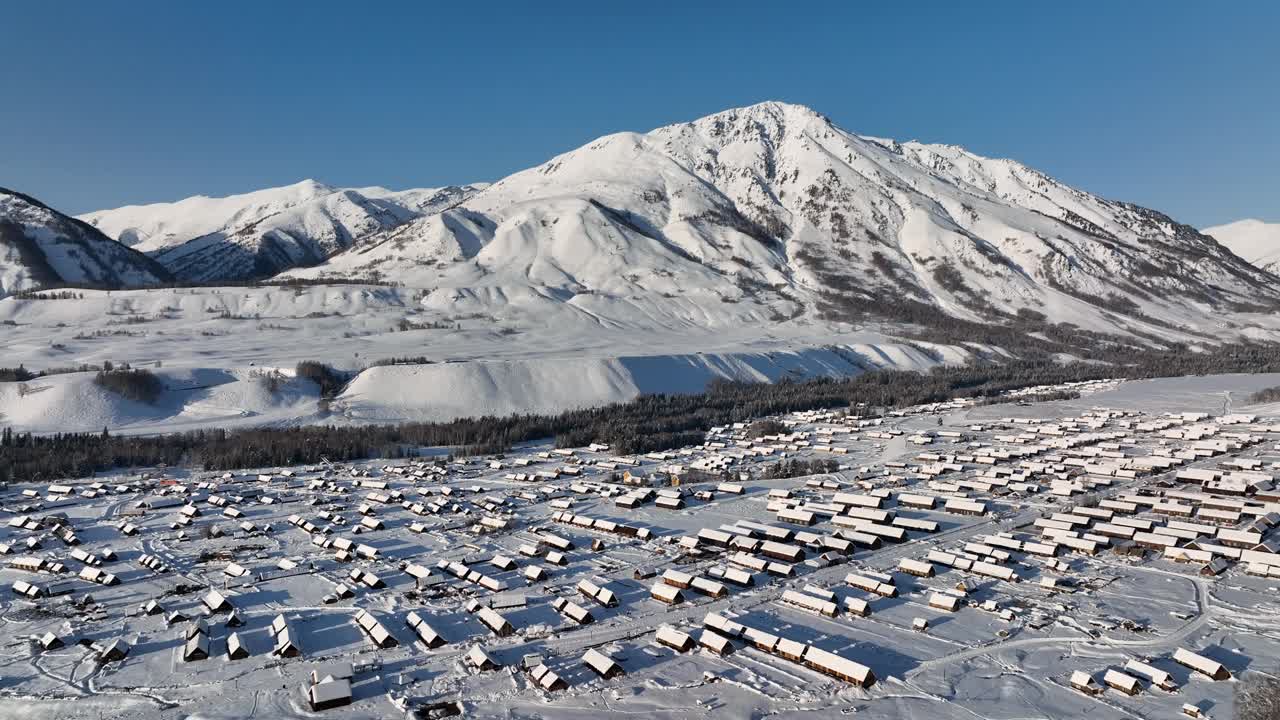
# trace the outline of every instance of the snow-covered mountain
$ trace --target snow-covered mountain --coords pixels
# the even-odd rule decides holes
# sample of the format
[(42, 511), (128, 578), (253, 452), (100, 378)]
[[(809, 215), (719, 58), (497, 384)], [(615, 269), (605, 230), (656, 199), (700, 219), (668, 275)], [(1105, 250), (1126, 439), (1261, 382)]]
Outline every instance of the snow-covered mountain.
[(18, 292), (65, 284), (111, 288), (148, 286), (169, 280), (169, 274), (150, 258), (115, 241), (89, 225), (51, 209), (37, 199), (0, 187), (0, 298)]
[(1210, 228), (1205, 228), (1202, 232), (1215, 238), (1218, 242), (1232, 250), (1236, 254), (1255, 265), (1274, 274), (1280, 274), (1280, 223), (1268, 223), (1255, 219), (1246, 219)]
[(300, 277), (371, 277), (431, 290), (423, 305), (436, 308), (464, 306), (482, 313), (509, 304), (564, 303), (604, 323), (713, 324), (788, 319), (929, 322), (945, 317), (1004, 324), (1018, 317), (1066, 321), (1097, 329), (1148, 332), (1187, 326), (1220, 326), (1228, 312), (1246, 315), (1280, 308), (1280, 280), (1238, 258), (1213, 239), (1156, 211), (1091, 195), (1011, 160), (984, 158), (954, 146), (887, 140), (848, 133), (807, 107), (769, 102), (647, 132), (613, 134), (499, 181), (456, 206), (376, 235), (317, 266), (288, 273)]
[(359, 243), (363, 238), (453, 206), (484, 186), (461, 186), (393, 191), (378, 187), (360, 188), (333, 188), (310, 179), (296, 184), (221, 198), (193, 197), (176, 202), (124, 207), (90, 213), (79, 217), (108, 235), (155, 258), (181, 280), (202, 282), (231, 281), (269, 277), (287, 268), (317, 264), (334, 253)]
[(1012, 160), (984, 158), (954, 146), (895, 141), (849, 133), (808, 107), (768, 102), (642, 133), (612, 134), (495, 183), (395, 192), (380, 188), (337, 189), (313, 181), (224, 198), (200, 198), (90, 213), (82, 219), (159, 262), (180, 280), (214, 283), (268, 277), (394, 282), (415, 289), (413, 326), (455, 325), (458, 317), (485, 317), (514, 329), (547, 324), (712, 334), (743, 326), (880, 327), (954, 324), (953, 320), (1025, 327), (1046, 320), (1141, 337), (1188, 338), (1183, 330), (1200, 331), (1199, 338), (1269, 333), (1262, 318), (1280, 308), (1280, 278), (1239, 258), (1214, 239), (1159, 212), (1082, 192)]

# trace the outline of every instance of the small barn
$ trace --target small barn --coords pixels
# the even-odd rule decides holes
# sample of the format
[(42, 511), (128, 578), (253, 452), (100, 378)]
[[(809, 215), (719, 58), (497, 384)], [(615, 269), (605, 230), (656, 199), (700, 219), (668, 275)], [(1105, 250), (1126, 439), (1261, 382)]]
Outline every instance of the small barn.
[(185, 662), (191, 662), (201, 660), (208, 659), (210, 650), (210, 643), (209, 636), (204, 633), (196, 632), (187, 639), (184, 645), (182, 657)]
[(1173, 656), (1174, 661), (1206, 676), (1216, 681), (1231, 679), (1231, 674), (1221, 663), (1178, 647)]
[(651, 588), (651, 595), (653, 598), (669, 605), (674, 605), (684, 602), (685, 599), (681, 590), (677, 587), (661, 582), (654, 584)]
[(227, 611), (233, 611), (233, 607), (225, 595), (215, 589), (211, 589), (204, 597), (203, 595), (201, 602), (210, 612), (215, 613)]
[(480, 646), (476, 645), (471, 648), (466, 655), (466, 660), (468, 664), (477, 669), (484, 671), (495, 670), (502, 666), (492, 659)]
[(1102, 692), (1102, 688), (1094, 679), (1091, 675), (1082, 671), (1074, 671), (1070, 678), (1070, 684), (1073, 688), (1089, 695), (1096, 695)]
[(698, 642), (700, 646), (717, 655), (726, 655), (733, 651), (733, 646), (730, 640), (722, 635), (705, 629), (700, 633)]
[(568, 689), (568, 684), (555, 673), (544, 665), (540, 665), (529, 671), (530, 677), (544, 690), (550, 692)]
[(246, 644), (245, 644), (240, 637), (239, 633), (233, 632), (227, 638), (226, 643), (228, 660), (234, 660), (245, 659), (251, 656)]
[(663, 626), (658, 629), (654, 639), (660, 644), (667, 646), (679, 652), (686, 652), (696, 647), (692, 637), (687, 634), (669, 626)]
[(932, 577), (934, 574), (934, 569), (931, 563), (905, 558), (899, 561), (898, 570), (917, 577)]
[(60, 649), (65, 647), (65, 642), (54, 633), (50, 631), (41, 636), (37, 641), (43, 650), (47, 651)]
[(366, 610), (360, 609), (354, 617), (357, 625), (364, 633), (377, 647), (386, 649), (398, 646), (399, 642), (379, 620)]
[(1126, 673), (1112, 669), (1108, 669), (1104, 675), (1103, 681), (1106, 685), (1123, 693), (1132, 696), (1138, 694), (1141, 689), (1138, 679)]
[(504, 637), (511, 635), (515, 632), (515, 628), (505, 617), (489, 608), (481, 607), (476, 609), (476, 615), (481, 622), (493, 633), (497, 636)]
[(929, 603), (930, 607), (948, 612), (956, 612), (960, 607), (960, 599), (956, 596), (943, 593), (934, 593), (930, 596)]
[(414, 611), (408, 614), (406, 618), (406, 624), (415, 632), (419, 639), (427, 648), (432, 649), (445, 645), (448, 642), (438, 633), (420, 616), (418, 612)]
[(287, 626), (275, 635), (275, 644), (271, 653), (281, 657), (300, 657), (302, 653), (301, 647), (294, 636), (293, 629)]
[(312, 711), (320, 711), (343, 706), (350, 705), (352, 701), (352, 693), (350, 680), (345, 678), (328, 678), (311, 686), (308, 691), (308, 703)]
[(119, 639), (115, 639), (100, 647), (97, 653), (98, 661), (102, 663), (111, 662), (116, 662), (124, 660), (132, 649), (129, 643)]
[(610, 657), (593, 648), (588, 650), (582, 657), (582, 663), (604, 679), (610, 679), (623, 675), (625, 672), (620, 664)]
[(866, 666), (835, 654), (815, 647), (809, 647), (804, 658), (805, 665), (824, 674), (867, 688), (876, 682), (875, 674)]

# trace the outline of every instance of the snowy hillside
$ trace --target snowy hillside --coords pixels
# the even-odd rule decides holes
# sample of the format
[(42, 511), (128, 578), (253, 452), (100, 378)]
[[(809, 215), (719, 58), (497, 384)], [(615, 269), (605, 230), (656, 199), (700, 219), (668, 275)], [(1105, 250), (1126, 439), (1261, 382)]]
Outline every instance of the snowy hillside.
[(110, 288), (152, 285), (168, 279), (168, 273), (149, 258), (112, 240), (88, 225), (62, 214), (23, 194), (0, 188), (0, 298), (13, 293), (64, 284), (96, 286)]
[(1254, 219), (1246, 219), (1224, 225), (1206, 228), (1202, 232), (1213, 237), (1236, 254), (1255, 265), (1274, 274), (1280, 274), (1280, 223), (1268, 223)]
[(210, 282), (268, 277), (284, 269), (318, 263), (331, 254), (359, 243), (363, 238), (455, 205), (480, 189), (475, 186), (453, 186), (442, 188), (393, 191), (378, 187), (342, 189), (307, 180), (296, 184), (222, 198), (194, 197), (177, 202), (125, 207), (86, 214), (81, 219), (140, 251), (147, 252), (182, 280)]
[(156, 372), (165, 390), (154, 405), (128, 399), (95, 385), (93, 372), (58, 374), (27, 383), (0, 383), (0, 426), (21, 428), (38, 432), (91, 432), (105, 427), (143, 432), (169, 432), (211, 426), (229, 427), (271, 424), (296, 424), (316, 419), (318, 388), (313, 382), (294, 377), (288, 368), (273, 378), (253, 368), (237, 369), (183, 369)]
[(737, 322), (746, 317), (858, 322), (872, 320), (931, 322), (945, 316), (1004, 324), (1017, 317), (1066, 321), (1098, 330), (1148, 333), (1176, 327), (1216, 325), (1224, 313), (1266, 313), (1280, 306), (1280, 286), (1274, 277), (1242, 261), (1206, 236), (1159, 213), (1075, 190), (1014, 161), (983, 158), (953, 146), (904, 143), (849, 134), (807, 107), (766, 102), (645, 133), (613, 134), (496, 183), (456, 207), (388, 231), (315, 267), (288, 273), (297, 277), (370, 277), (435, 290), (426, 304), (467, 302), (481, 312), (519, 296), (566, 303), (607, 323), (628, 323), (635, 317), (676, 315), (691, 322)]

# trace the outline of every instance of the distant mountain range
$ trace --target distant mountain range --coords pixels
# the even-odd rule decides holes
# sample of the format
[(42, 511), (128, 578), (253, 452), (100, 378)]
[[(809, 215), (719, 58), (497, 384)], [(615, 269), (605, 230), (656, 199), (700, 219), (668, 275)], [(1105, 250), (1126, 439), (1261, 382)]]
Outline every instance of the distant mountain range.
[[(1012, 160), (984, 158), (954, 146), (903, 142), (850, 134), (808, 107), (768, 102), (642, 133), (613, 134), (489, 185), (463, 185), (424, 190), (340, 189), (312, 181), (225, 198), (201, 198), (88, 213), (75, 221), (46, 209), (49, 223), (93, 237), (94, 247), (112, 247), (114, 273), (39, 271), (26, 254), (9, 252), (6, 289), (80, 281), (121, 287), (176, 280), (213, 283), (272, 277), (390, 282), (424, 290), (424, 307), (463, 307), (483, 313), (500, 306), (557, 304), (609, 325), (648, 321), (661, 325), (799, 321), (927, 323), (943, 318), (993, 324), (1047, 320), (1138, 334), (1185, 327), (1249, 327), (1250, 316), (1280, 310), (1273, 237), (1237, 224), (1202, 233), (1159, 212), (1074, 189)], [(0, 209), (8, 224), (20, 209), (11, 202)]]
[(1280, 273), (1280, 223), (1267, 223), (1254, 219), (1246, 219), (1235, 222), (1203, 229), (1204, 234), (1209, 235), (1241, 257), (1257, 266), (1274, 274)]
[(79, 218), (129, 246), (149, 254), (182, 280), (204, 282), (266, 278), (288, 268), (316, 264), (368, 237), (426, 215), (437, 213), (470, 197), (483, 185), (393, 191), (380, 188), (333, 188), (310, 179), (296, 184), (222, 198), (194, 197), (177, 202), (125, 207), (86, 214)]

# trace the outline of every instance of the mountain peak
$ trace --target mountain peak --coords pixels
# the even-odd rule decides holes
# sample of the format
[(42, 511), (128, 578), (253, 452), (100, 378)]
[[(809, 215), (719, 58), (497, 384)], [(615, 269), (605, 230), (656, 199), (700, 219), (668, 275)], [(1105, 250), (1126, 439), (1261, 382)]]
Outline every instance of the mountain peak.
[(1256, 266), (1273, 273), (1280, 273), (1280, 223), (1269, 223), (1253, 217), (1217, 226), (1202, 229), (1203, 233), (1212, 237), (1235, 254)]
[(742, 107), (726, 109), (723, 113), (768, 114), (776, 116), (801, 117), (823, 117), (819, 112), (806, 105), (777, 100), (769, 100)]
[(370, 277), (457, 293), (481, 305), (531, 293), (542, 302), (573, 292), (575, 306), (610, 315), (616, 303), (645, 305), (647, 318), (698, 308), (673, 322), (729, 323), (766, 317), (862, 324), (870, 319), (944, 325), (949, 319), (1004, 323), (1035, 316), (1104, 331), (1168, 332), (1188, 315), (1280, 307), (1280, 293), (1270, 276), (1160, 213), (1090, 195), (1013, 161), (985, 158), (959, 147), (866, 138), (840, 129), (810, 107), (769, 100), (653, 130), (609, 135), (504, 179), (474, 197), (333, 258), (330, 264), (297, 272), (303, 277)]
[(307, 178), (291, 185), (287, 187), (303, 192), (307, 192), (315, 194), (327, 194), (337, 192), (338, 188), (311, 178)]
[(1220, 228), (1230, 227), (1247, 228), (1259, 228), (1264, 227), (1270, 224), (1260, 219), (1254, 218), (1244, 218), (1239, 220), (1223, 224), (1215, 227)]
[(723, 110), (695, 120), (692, 124), (703, 125), (707, 124), (746, 122), (762, 123), (776, 127), (800, 125), (816, 120), (828, 122), (826, 117), (808, 106), (775, 100), (770, 100), (751, 105)]

